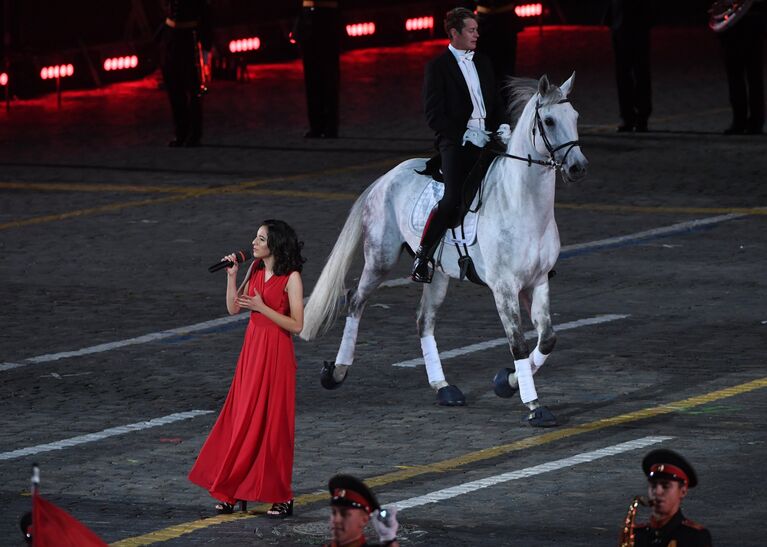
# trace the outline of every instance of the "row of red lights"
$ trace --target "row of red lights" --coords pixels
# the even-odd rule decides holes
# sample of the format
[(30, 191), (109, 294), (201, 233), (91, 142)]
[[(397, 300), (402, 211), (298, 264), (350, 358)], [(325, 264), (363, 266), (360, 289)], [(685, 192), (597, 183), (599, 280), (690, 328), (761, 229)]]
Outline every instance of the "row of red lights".
[(259, 37), (252, 37), (251, 38), (247, 38), (229, 41), (229, 49), (232, 53), (236, 53), (250, 51), (254, 51), (260, 49), (261, 42)]
[(138, 57), (134, 54), (129, 56), (125, 56), (106, 59), (103, 64), (104, 71), (120, 70), (136, 68), (138, 65)]
[(521, 18), (539, 16), (542, 14), (543, 8), (541, 3), (534, 3), (521, 5), (516, 6), (514, 10), (516, 15)]
[(40, 75), (43, 80), (55, 78), (68, 77), (72, 76), (74, 72), (74, 66), (71, 64), (63, 64), (61, 65), (45, 67), (41, 70)]
[(348, 36), (352, 37), (363, 36), (367, 36), (375, 34), (376, 30), (375, 23), (371, 22), (365, 22), (361, 23), (357, 23), (346, 25), (346, 31)]
[[(138, 66), (138, 59), (136, 55), (105, 59), (103, 66), (105, 71), (130, 69)], [(259, 37), (251, 37), (229, 41), (229, 50), (234, 53), (260, 50), (261, 42)], [(72, 64), (61, 65), (42, 68), (40, 75), (43, 80), (48, 79), (73, 76), (74, 68)], [(352, 37), (375, 35), (376, 27), (374, 22), (364, 22), (346, 25), (347, 36)], [(407, 31), (416, 31), (434, 28), (434, 18), (430, 16), (422, 16), (405, 20), (405, 27)], [(520, 17), (533, 17), (542, 15), (542, 3), (520, 5), (515, 7), (515, 14)], [(8, 75), (3, 72), (0, 76), (0, 86), (7, 85)]]
[(434, 26), (434, 18), (431, 16), (424, 16), (415, 18), (407, 19), (405, 23), (405, 27), (407, 31), (414, 31), (428, 29), (432, 29)]

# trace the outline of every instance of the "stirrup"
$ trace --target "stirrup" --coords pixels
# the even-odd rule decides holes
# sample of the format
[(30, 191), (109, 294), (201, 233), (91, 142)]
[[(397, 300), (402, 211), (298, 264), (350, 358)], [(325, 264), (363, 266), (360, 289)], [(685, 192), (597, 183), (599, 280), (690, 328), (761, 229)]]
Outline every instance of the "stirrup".
[[(435, 267), (435, 263), (433, 259), (425, 256), (420, 256), (416, 253), (415, 261), (411, 275), (411, 279), (416, 282), (425, 283), (431, 283)], [(425, 272), (421, 271), (425, 268)]]
[(270, 509), (268, 510), (266, 514), (268, 518), (279, 519), (285, 518), (293, 515), (293, 499), (287, 502), (274, 503)]

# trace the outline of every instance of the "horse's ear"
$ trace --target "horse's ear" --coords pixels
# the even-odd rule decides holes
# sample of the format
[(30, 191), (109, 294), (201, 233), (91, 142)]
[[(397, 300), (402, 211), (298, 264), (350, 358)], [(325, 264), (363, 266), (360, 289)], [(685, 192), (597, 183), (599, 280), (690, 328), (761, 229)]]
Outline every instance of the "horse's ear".
[(550, 84), (546, 74), (544, 74), (540, 79), (538, 83), (538, 92), (539, 96), (544, 97), (549, 90)]
[(567, 81), (563, 83), (560, 87), (562, 93), (565, 98), (569, 95), (572, 90), (572, 87), (574, 83), (575, 75), (575, 70)]

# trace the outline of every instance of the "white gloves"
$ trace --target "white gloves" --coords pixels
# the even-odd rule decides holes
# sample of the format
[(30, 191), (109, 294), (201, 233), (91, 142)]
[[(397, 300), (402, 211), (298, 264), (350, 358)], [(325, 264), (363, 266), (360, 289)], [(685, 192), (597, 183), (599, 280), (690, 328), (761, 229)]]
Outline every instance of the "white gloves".
[(496, 134), (501, 141), (504, 145), (508, 145), (511, 138), (512, 133), (509, 124), (502, 124), (497, 128)]
[(486, 131), (477, 129), (470, 128), (465, 131), (463, 136), (462, 145), (466, 145), (466, 142), (470, 142), (479, 148), (483, 148), (490, 140), (490, 133)]
[(372, 519), (373, 525), (379, 537), (379, 541), (382, 543), (392, 541), (396, 538), (396, 534), (399, 526), (398, 522), (396, 518), (397, 510), (396, 506), (391, 506), (389, 507), (383, 507), (379, 510), (375, 512)]

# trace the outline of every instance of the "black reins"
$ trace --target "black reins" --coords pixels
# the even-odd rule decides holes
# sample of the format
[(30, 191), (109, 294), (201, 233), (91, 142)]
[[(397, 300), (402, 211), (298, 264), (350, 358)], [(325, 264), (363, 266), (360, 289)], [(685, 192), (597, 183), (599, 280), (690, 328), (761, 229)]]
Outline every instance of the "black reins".
[[(528, 167), (535, 164), (559, 170), (561, 169), (566, 160), (567, 156), (574, 147), (580, 146), (579, 141), (569, 141), (556, 147), (553, 147), (546, 134), (544, 125), (539, 112), (541, 106), (540, 102), (536, 102), (535, 118), (532, 130), (534, 140), (536, 136), (536, 127), (540, 134), (548, 153), (550, 157), (546, 160), (533, 159), (529, 153), (526, 158), (506, 153), (499, 153), (498, 156), (523, 161), (527, 163)], [(555, 157), (555, 153), (567, 147), (567, 149), (559, 162)], [(570, 103), (569, 99), (565, 98), (557, 102), (556, 104)]]

